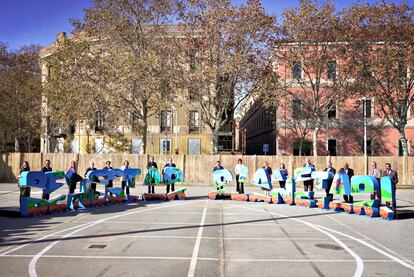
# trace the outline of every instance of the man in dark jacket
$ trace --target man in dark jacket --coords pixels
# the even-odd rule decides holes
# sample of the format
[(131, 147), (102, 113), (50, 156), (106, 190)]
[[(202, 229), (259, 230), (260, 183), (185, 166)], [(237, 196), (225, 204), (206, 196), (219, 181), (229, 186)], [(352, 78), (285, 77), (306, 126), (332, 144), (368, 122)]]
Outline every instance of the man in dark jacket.
[[(351, 168), (350, 168), (348, 163), (345, 163), (343, 168), (340, 169), (340, 172), (342, 172), (348, 175), (349, 179), (349, 182), (351, 182), (351, 179), (354, 175), (354, 170)], [(347, 196), (349, 195), (344, 194), (343, 197), (346, 203), (353, 203), (353, 196), (351, 195)]]
[[(332, 177), (332, 179), (328, 179), (327, 184), (327, 188), (325, 189), (326, 195), (327, 198), (328, 196), (331, 202), (333, 199), (333, 194), (329, 193), (332, 185), (333, 179)], [(327, 161), (326, 168), (325, 167), (324, 171), (331, 172), (334, 176), (336, 173), (336, 169), (332, 167), (332, 163), (329, 161), (328, 163)]]
[[(157, 162), (156, 164), (154, 156), (150, 156), (149, 162), (147, 164), (147, 169), (151, 168), (155, 168), (158, 169)], [(155, 193), (155, 187), (152, 185), (150, 185), (155, 183), (155, 180), (151, 180), (151, 184), (149, 185), (148, 186), (148, 193)]]
[[(168, 161), (168, 163), (164, 166), (164, 170), (167, 167), (176, 167), (175, 163), (173, 163), (173, 159), (171, 157)], [(170, 184), (172, 185), (168, 184), (166, 186), (166, 193), (168, 194), (170, 191), (170, 186), (171, 186), (171, 190), (172, 192), (175, 191), (174, 183), (172, 183)]]
[[(52, 170), (52, 169), (50, 165), (51, 164), (50, 160), (46, 160), (45, 163), (44, 168), (43, 166), (42, 171), (44, 173), (53, 171)], [(42, 199), (49, 200), (50, 194), (44, 193), (42, 195)]]

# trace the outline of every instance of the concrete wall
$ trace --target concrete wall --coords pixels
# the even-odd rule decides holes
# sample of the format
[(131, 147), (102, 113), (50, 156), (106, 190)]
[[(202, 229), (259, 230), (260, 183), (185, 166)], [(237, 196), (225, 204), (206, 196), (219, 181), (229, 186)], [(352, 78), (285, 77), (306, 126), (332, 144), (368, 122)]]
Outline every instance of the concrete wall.
[[(97, 168), (102, 168), (108, 159), (112, 162), (113, 167), (119, 167), (123, 164), (124, 160), (129, 160), (131, 166), (140, 168), (145, 170), (149, 155), (121, 154), (77, 154), (55, 153), (48, 154), (38, 153), (11, 153), (0, 155), (0, 182), (15, 182), (23, 161), (27, 160), (30, 164), (31, 170), (40, 170), (45, 160), (49, 159), (54, 170), (66, 170), (72, 160), (77, 161), (79, 172), (83, 175), (90, 161), (94, 161)], [(234, 172), (234, 168), (237, 162), (238, 158), (242, 158), (244, 164), (249, 167), (250, 182), (255, 171), (263, 165), (265, 161), (269, 161), (271, 168), (278, 168), (283, 161), (291, 176), (294, 169), (303, 165), (306, 157), (290, 156), (258, 156), (254, 155), (248, 156), (226, 155), (182, 155), (154, 155), (156, 161), (161, 169), (171, 156), (176, 164), (176, 165), (184, 171), (187, 184), (212, 184), (212, 177), (211, 173), (216, 161), (220, 160), (223, 166)], [(383, 169), (386, 162), (391, 163), (392, 167), (398, 171), (400, 181), (398, 187), (403, 188), (409, 187), (414, 188), (414, 157), (369, 157), (366, 159), (360, 156), (345, 156), (331, 157), (322, 156), (318, 157), (309, 157), (319, 170), (323, 170), (329, 158), (331, 159), (333, 166), (337, 169), (341, 168), (345, 162), (348, 162), (351, 168), (355, 169), (355, 174), (360, 175), (365, 174), (369, 169), (371, 162), (375, 160), (379, 167)], [(143, 181), (143, 173), (137, 180)]]

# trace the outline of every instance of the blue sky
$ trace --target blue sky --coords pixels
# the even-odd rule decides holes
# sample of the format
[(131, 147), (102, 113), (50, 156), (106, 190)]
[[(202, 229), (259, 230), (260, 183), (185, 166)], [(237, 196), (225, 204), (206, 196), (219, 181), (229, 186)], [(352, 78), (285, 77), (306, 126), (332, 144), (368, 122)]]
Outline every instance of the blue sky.
[[(82, 18), (83, 14), (83, 9), (91, 6), (91, 0), (0, 0), (0, 41), (8, 44), (11, 49), (16, 49), (21, 46), (31, 44), (39, 44), (43, 46), (50, 44), (55, 40), (57, 33), (62, 31), (70, 34), (71, 28), (69, 21), (70, 18)], [(269, 13), (280, 15), (284, 9), (296, 7), (299, 1), (262, 0), (263, 5)], [(337, 8), (342, 8), (355, 1), (353, 0), (336, 0)], [(234, 3), (245, 3), (247, 0), (233, 0)], [(414, 4), (414, 0), (409, 0), (409, 4)], [(390, 2), (402, 2), (399, 0), (395, 0)]]

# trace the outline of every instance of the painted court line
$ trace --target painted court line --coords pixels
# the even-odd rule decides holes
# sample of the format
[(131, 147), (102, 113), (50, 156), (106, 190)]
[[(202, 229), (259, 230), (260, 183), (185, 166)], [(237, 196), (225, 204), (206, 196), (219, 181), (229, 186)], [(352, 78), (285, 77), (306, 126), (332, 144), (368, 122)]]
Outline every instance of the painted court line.
[[(201, 201), (197, 201), (195, 202), (191, 202), (183, 203), (172, 205), (161, 205), (153, 208), (149, 208), (145, 210), (131, 211), (120, 214), (114, 216), (110, 216), (96, 221), (93, 221), (88, 224), (80, 225), (84, 227), (77, 226), (70, 228), (65, 229), (58, 232), (62, 232), (74, 229), (75, 228), (79, 228), (69, 233), (62, 237), (63, 238), (71, 237), (76, 233), (111, 219), (118, 218), (124, 216), (141, 213), (148, 211), (160, 209), (173, 207), (186, 205), (196, 203)], [(57, 239), (35, 255), (31, 260), (29, 264), (28, 273), (29, 271), (29, 276), (33, 277), (37, 277), (36, 268), (36, 264), (39, 259), (49, 250), (61, 241)], [(41, 240), (45, 238), (45, 237), (38, 239)]]
[[(110, 256), (72, 255), (43, 255), (42, 258), (57, 259), (65, 259), (69, 258), (80, 259), (102, 259), (121, 260), (125, 259), (148, 260), (192, 260), (192, 257), (181, 257), (173, 256), (175, 257), (161, 256)], [(296, 262), (322, 262), (341, 263), (346, 262), (353, 263), (356, 261), (353, 259), (225, 259), (226, 262)], [(3, 258), (30, 258), (36, 255), (20, 254), (11, 254), (6, 256), (3, 256)], [(363, 260), (364, 263), (397, 263), (393, 260), (377, 260)], [(219, 261), (219, 258), (197, 257), (197, 260), (208, 261)]]
[[(289, 217), (285, 215), (267, 211), (263, 209), (263, 212), (276, 215), (282, 217), (288, 218), (295, 221), (300, 222), (318, 231), (327, 235), (339, 245), (346, 251), (355, 259), (356, 263), (356, 269), (354, 273), (354, 277), (361, 277), (363, 273), (364, 265), (362, 259), (357, 254), (341, 241), (326, 230), (324, 230), (318, 226), (302, 220), (294, 218), (289, 218)], [(241, 206), (242, 208), (247, 209), (259, 211), (261, 211), (253, 208)], [(330, 230), (329, 228), (326, 229)]]
[(364, 238), (364, 240), (370, 241), (371, 242), (381, 247), (391, 253), (397, 256), (401, 259), (414, 265), (413, 261), (410, 260), (396, 252), (386, 247), (378, 242), (367, 236), (345, 224), (331, 216), (329, 216), (327, 217), (334, 221), (348, 229), (353, 232)]
[(204, 225), (206, 215), (207, 207), (208, 202), (206, 202), (203, 213), (200, 223), (200, 225), (196, 241), (194, 247), (190, 265), (187, 277), (192, 277), (194, 276), (197, 262), (199, 249), (201, 241)]
[[(161, 222), (147, 221), (149, 222), (143, 221), (112, 221), (110, 222), (103, 222), (100, 224), (105, 224), (114, 225), (118, 224), (120, 225), (129, 224), (133, 225), (134, 224), (141, 225), (139, 224), (152, 225), (187, 225), (191, 226), (192, 225), (197, 225), (198, 227), (199, 222), (188, 223), (182, 222)], [(210, 223), (213, 224), (215, 223)]]
[[(361, 244), (372, 249), (373, 250), (393, 260), (407, 268), (408, 268), (414, 271), (414, 266), (409, 263), (403, 259), (401, 259), (390, 254), (370, 244), (364, 240), (352, 236), (323, 226), (311, 223), (301, 220), (294, 218), (290, 218), (292, 220), (298, 221), (303, 223), (309, 226), (313, 226), (327, 231), (333, 233), (337, 234), (342, 236), (360, 243)], [(290, 217), (282, 214), (272, 212), (267, 212), (279, 216), (288, 218)], [(256, 210), (258, 209), (256, 209), (245, 207), (242, 208)], [(262, 211), (265, 212), (267, 211)]]

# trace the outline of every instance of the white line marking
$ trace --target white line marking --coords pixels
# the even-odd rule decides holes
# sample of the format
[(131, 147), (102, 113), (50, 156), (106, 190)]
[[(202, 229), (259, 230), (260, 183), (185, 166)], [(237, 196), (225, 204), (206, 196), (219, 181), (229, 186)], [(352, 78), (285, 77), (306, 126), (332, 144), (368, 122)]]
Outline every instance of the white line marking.
[[(352, 250), (345, 245), (344, 243), (334, 236), (321, 228), (318, 226), (308, 222), (298, 219), (294, 218), (290, 218), (292, 220), (299, 222), (301, 222), (306, 225), (318, 231), (327, 235), (351, 255), (355, 260), (357, 265), (356, 269), (354, 273), (354, 277), (358, 277), (362, 276), (364, 267), (362, 259)], [(282, 217), (289, 218), (289, 217), (288, 216), (272, 212), (266, 211), (262, 211), (264, 212)], [(252, 208), (241, 206), (246, 209), (257, 210)], [(330, 230), (329, 228), (326, 229)]]
[[(193, 225), (197, 225), (197, 227), (199, 223), (197, 222), (188, 223), (182, 222), (167, 222), (141, 221), (133, 221), (135, 222), (129, 221), (113, 221), (109, 222), (103, 222), (100, 224), (107, 224), (112, 225), (121, 224), (119, 225), (128, 224), (135, 224), (140, 225), (138, 224), (153, 225)], [(205, 223), (208, 224), (217, 224), (215, 223)]]
[[(84, 255), (86, 256), (78, 255), (42, 255), (42, 258), (60, 258), (64, 259), (68, 258), (87, 259), (136, 259), (157, 260), (190, 260), (193, 258), (189, 257), (169, 257), (163, 256), (159, 257), (155, 256), (96, 256)], [(24, 258), (33, 257), (36, 255), (17, 255), (11, 254), (3, 257)], [(220, 259), (214, 258), (198, 258), (200, 260), (213, 261), (217, 261)]]
[[(189, 204), (193, 204), (196, 202), (185, 202), (187, 203), (183, 203), (172, 205), (165, 205), (147, 209), (148, 210), (141, 210), (123, 213), (118, 215), (113, 216), (98, 220), (99, 221), (94, 221), (88, 224), (86, 224), (80, 225), (85, 227), (83, 227), (68, 234), (63, 237), (64, 238), (71, 236), (76, 233), (88, 228), (96, 225), (111, 219), (117, 218), (128, 215), (141, 213), (146, 211), (155, 210), (159, 209), (172, 207), (181, 206)], [(49, 250), (55, 245), (61, 241), (57, 240), (42, 250), (33, 257), (29, 264), (29, 269), (28, 269), (30, 277), (37, 277), (36, 268), (36, 264), (39, 259), (45, 252)], [(61, 232), (66, 231), (70, 229), (78, 228), (81, 226), (78, 226), (70, 228), (61, 231)], [(196, 201), (199, 202), (201, 201)]]
[(323, 229), (328, 230), (339, 235), (349, 238), (362, 244), (387, 257), (393, 260), (410, 269), (414, 271), (414, 266), (408, 263), (403, 260), (396, 257), (372, 245), (361, 239), (356, 238), (352, 236), (336, 231), (319, 225), (314, 225), (317, 226)]
[(364, 240), (370, 241), (371, 242), (381, 247), (391, 253), (397, 256), (399, 256), (399, 258), (410, 263), (414, 265), (413, 261), (410, 260), (396, 252), (390, 249), (376, 241), (362, 233), (355, 230), (349, 226), (345, 224), (331, 216), (328, 216), (330, 219), (345, 227), (355, 233), (364, 238)]
[[(231, 238), (231, 237), (226, 238), (208, 237), (203, 237), (200, 239), (205, 240), (241, 240), (246, 241), (253, 240), (274, 241), (289, 241), (293, 240), (298, 241), (326, 241), (331, 239), (325, 237), (321, 238), (305, 238), (301, 237), (291, 238), (277, 238), (255, 237), (235, 237)], [(195, 236), (155, 236), (147, 235), (149, 236), (142, 235), (144, 236), (138, 235), (125, 235), (121, 236), (116, 236), (119, 238), (135, 238), (142, 239), (140, 238), (147, 239), (145, 238), (152, 239), (197, 239), (197, 237)], [(346, 239), (344, 240), (348, 240), (350, 239)]]
[(206, 202), (206, 204), (204, 208), (202, 217), (200, 223), (200, 225), (196, 241), (194, 247), (190, 265), (187, 277), (193, 277), (195, 273), (198, 256), (199, 249), (201, 241), (204, 225), (206, 215), (207, 207), (207, 203), (209, 202)]
[(91, 222), (89, 223), (87, 223), (69, 228), (62, 230), (56, 232), (42, 237), (41, 238), (30, 241), (29, 242), (12, 249), (8, 251), (4, 252), (0, 254), (0, 257), (16, 251), (29, 245), (33, 243), (33, 242), (37, 242), (48, 238), (51, 237), (55, 236), (60, 233), (70, 230), (75, 229), (81, 227), (85, 225), (91, 224)]
[[(86, 256), (78, 255), (43, 255), (42, 258), (57, 258), (66, 259), (68, 258), (85, 259), (137, 259), (137, 260), (141, 259), (168, 260), (191, 260), (193, 257), (169, 257), (165, 256), (161, 257), (151, 256), (98, 256), (84, 255)], [(353, 263), (356, 261), (353, 259), (225, 259), (226, 262), (326, 262), (339, 263), (346, 262)], [(36, 256), (34, 255), (22, 254), (20, 255), (12, 254), (2, 257), (5, 258), (28, 258)], [(396, 263), (396, 261), (392, 260), (363, 260), (364, 263)], [(216, 258), (198, 257), (197, 260), (212, 261), (220, 261)]]

